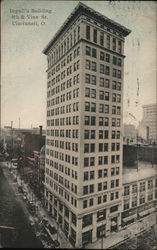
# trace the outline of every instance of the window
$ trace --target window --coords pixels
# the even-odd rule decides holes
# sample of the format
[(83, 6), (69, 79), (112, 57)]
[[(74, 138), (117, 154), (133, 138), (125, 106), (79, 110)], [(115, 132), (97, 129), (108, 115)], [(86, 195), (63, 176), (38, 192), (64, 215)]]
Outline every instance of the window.
[(137, 191), (137, 184), (133, 184), (132, 187), (132, 193), (136, 193)]
[(98, 183), (98, 191), (102, 191), (102, 183)]
[(137, 207), (137, 198), (136, 197), (132, 197), (132, 207)]
[(88, 186), (83, 186), (83, 195), (89, 194), (88, 193)]
[(90, 61), (88, 60), (86, 60), (86, 69), (90, 70)]
[(108, 101), (109, 101), (109, 92), (105, 92), (105, 100)]
[(89, 116), (85, 116), (85, 125), (90, 125), (90, 117)]
[(110, 213), (112, 213), (118, 211), (118, 205), (114, 206), (113, 205), (110, 209)]
[(84, 172), (84, 181), (88, 181), (88, 172)]
[(97, 49), (92, 48), (92, 57), (96, 58), (97, 57), (96, 50)]
[(82, 221), (82, 226), (83, 228), (87, 226), (92, 225), (93, 221), (93, 219), (92, 214), (88, 214), (88, 215), (83, 216)]
[(105, 124), (103, 125), (108, 126), (109, 126), (109, 118), (107, 117), (105, 117)]
[(99, 94), (99, 98), (100, 100), (104, 100), (104, 91), (100, 91)]
[(113, 56), (113, 64), (116, 65), (117, 65), (117, 57)]
[(94, 29), (93, 38), (94, 43), (97, 43), (97, 31), (98, 30)]
[(91, 112), (96, 112), (96, 103), (91, 103)]
[(90, 97), (90, 88), (85, 88), (85, 97)]
[(104, 78), (100, 78), (100, 82), (99, 83), (100, 87), (104, 87)]
[(96, 85), (96, 76), (94, 75), (92, 75), (91, 83), (92, 85)]
[(89, 193), (93, 193), (94, 191), (94, 184), (91, 184), (89, 187)]
[(84, 139), (89, 139), (89, 130), (85, 130), (84, 133)]
[(102, 197), (100, 195), (98, 198), (98, 202), (96, 203), (101, 204), (102, 202)]
[(93, 206), (93, 198), (92, 198), (90, 199), (89, 200), (89, 206)]
[(122, 61), (119, 57), (118, 60), (118, 66), (122, 66)]
[(97, 212), (97, 222), (101, 221), (106, 219), (106, 209), (104, 209)]
[(123, 206), (124, 211), (128, 209), (129, 209), (129, 200), (125, 200), (127, 201), (124, 201), (124, 208)]
[(118, 51), (121, 55), (122, 51), (122, 42), (120, 41), (118, 41)]
[(141, 182), (143, 183), (140, 183), (140, 192), (146, 191), (145, 190), (145, 182)]
[(130, 187), (129, 186), (125, 186), (124, 189), (124, 196), (126, 196), (130, 194)]
[(112, 43), (112, 48), (115, 52), (116, 48), (116, 40), (117, 39), (113, 38)]
[(101, 51), (100, 52), (100, 60), (104, 61), (105, 55), (105, 53)]
[(90, 111), (90, 103), (89, 102), (85, 102), (85, 111)]
[(90, 160), (90, 166), (94, 166), (95, 164), (95, 157), (91, 157)]
[(99, 117), (99, 126), (103, 126), (103, 117)]
[(143, 194), (141, 195), (140, 196), (140, 204), (144, 204), (145, 202), (145, 195)]
[(100, 73), (104, 74), (104, 72), (105, 68), (103, 64), (100, 64)]
[(107, 49), (110, 49), (110, 36), (108, 34), (107, 37), (106, 43)]
[(148, 180), (148, 189), (152, 189), (153, 187), (153, 180)]
[(96, 62), (92, 62), (92, 71), (95, 71), (96, 73)]
[(106, 75), (110, 75), (110, 68), (111, 67), (107, 66), (105, 68), (105, 73)]
[(94, 125), (95, 127), (96, 123), (96, 117), (92, 116), (91, 119), (91, 125)]
[(91, 89), (91, 98), (92, 98), (96, 99), (96, 89)]
[(90, 26), (86, 26), (86, 37), (89, 41), (90, 39)]
[(87, 208), (87, 200), (84, 200), (83, 203), (83, 207), (84, 209)]
[(113, 67), (113, 72), (112, 76), (115, 77), (117, 76), (117, 69), (114, 69)]
[(84, 167), (88, 167), (89, 165), (89, 158), (84, 158)]
[(91, 130), (91, 139), (95, 139), (95, 130)]
[(111, 193), (110, 196), (110, 200), (114, 200), (114, 193)]
[(110, 87), (110, 80), (109, 79), (105, 79), (105, 87), (108, 88)]
[(110, 54), (107, 54), (106, 52), (106, 59), (105, 57), (106, 61), (107, 62), (109, 63), (110, 61)]
[(100, 32), (100, 45), (103, 46), (104, 46), (104, 33), (102, 32)]
[(90, 74), (85, 74), (85, 83), (90, 83)]
[(86, 47), (86, 55), (89, 55), (90, 57), (91, 53), (91, 48), (87, 46)]
[(103, 130), (99, 130), (99, 139), (103, 139)]
[(121, 70), (118, 70), (117, 75), (118, 78), (121, 79)]
[(98, 170), (98, 178), (102, 178), (102, 170)]
[(109, 111), (109, 105), (105, 105), (105, 113), (107, 113), (108, 115)]

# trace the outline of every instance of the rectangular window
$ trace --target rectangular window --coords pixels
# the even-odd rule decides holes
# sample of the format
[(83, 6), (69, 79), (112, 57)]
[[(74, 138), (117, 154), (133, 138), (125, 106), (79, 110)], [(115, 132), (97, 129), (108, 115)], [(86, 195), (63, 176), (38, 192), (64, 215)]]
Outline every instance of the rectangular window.
[(96, 85), (96, 76), (94, 75), (92, 75), (91, 83), (92, 85)]
[(86, 28), (86, 39), (90, 40), (90, 26), (87, 25)]
[(110, 80), (109, 79), (105, 79), (105, 86), (106, 88), (110, 88)]
[(89, 60), (86, 60), (86, 69), (90, 70), (90, 65), (91, 65)]
[(90, 85), (90, 74), (85, 74), (85, 83), (89, 83)]
[(92, 71), (95, 71), (96, 73), (96, 62), (92, 62)]
[(93, 38), (94, 43), (97, 43), (97, 29), (94, 29)]
[(107, 54), (106, 52), (106, 59), (105, 57), (106, 61), (107, 62), (109, 63), (110, 61), (110, 54)]
[(100, 87), (104, 87), (104, 78), (101, 77), (100, 80), (99, 85)]
[(96, 49), (94, 48), (92, 48), (92, 57), (96, 58), (97, 56)]
[(100, 51), (100, 60), (104, 61), (105, 54), (103, 53), (105, 52)]
[(90, 56), (91, 54), (91, 48), (87, 46), (86, 47), (86, 55)]
[(100, 45), (103, 46), (104, 46), (104, 33), (102, 32), (100, 32)]
[(106, 75), (110, 75), (110, 68), (111, 67), (107, 66), (105, 68), (105, 73)]

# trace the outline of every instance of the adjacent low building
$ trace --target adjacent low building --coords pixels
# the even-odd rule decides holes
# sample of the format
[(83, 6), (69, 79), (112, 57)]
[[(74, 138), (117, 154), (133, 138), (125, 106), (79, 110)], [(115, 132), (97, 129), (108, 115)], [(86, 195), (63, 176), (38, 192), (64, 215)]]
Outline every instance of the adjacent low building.
[(122, 196), (123, 194), (122, 205), (122, 226), (124, 226), (141, 218), (144, 216), (148, 215), (150, 213), (154, 212), (157, 204), (157, 165), (154, 164), (153, 168), (151, 164), (152, 163), (140, 161), (138, 163), (138, 167), (137, 169), (129, 168), (124, 168), (123, 171), (123, 191)]

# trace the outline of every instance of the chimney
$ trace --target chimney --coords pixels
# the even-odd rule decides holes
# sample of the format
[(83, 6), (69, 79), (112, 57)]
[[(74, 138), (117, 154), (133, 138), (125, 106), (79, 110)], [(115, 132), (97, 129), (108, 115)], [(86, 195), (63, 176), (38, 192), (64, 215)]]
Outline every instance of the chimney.
[(42, 126), (41, 125), (39, 126), (40, 130), (40, 135), (42, 138)]

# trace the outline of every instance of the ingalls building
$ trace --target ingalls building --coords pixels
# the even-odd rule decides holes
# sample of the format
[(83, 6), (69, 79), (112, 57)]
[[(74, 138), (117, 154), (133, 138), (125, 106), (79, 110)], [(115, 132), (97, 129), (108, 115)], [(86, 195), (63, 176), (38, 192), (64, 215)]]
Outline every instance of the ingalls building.
[(46, 146), (45, 187), (45, 204), (50, 212), (56, 219), (69, 239), (75, 247), (80, 247), (88, 242), (92, 242), (103, 235), (109, 235), (111, 232), (119, 230), (121, 222), (122, 198), (122, 138), (121, 131), (122, 127), (123, 97), (124, 45), (124, 39), (130, 32), (130, 30), (104, 16), (83, 4), (79, 3), (46, 47), (43, 52), (47, 57), (48, 66), (47, 69), (47, 123)]

